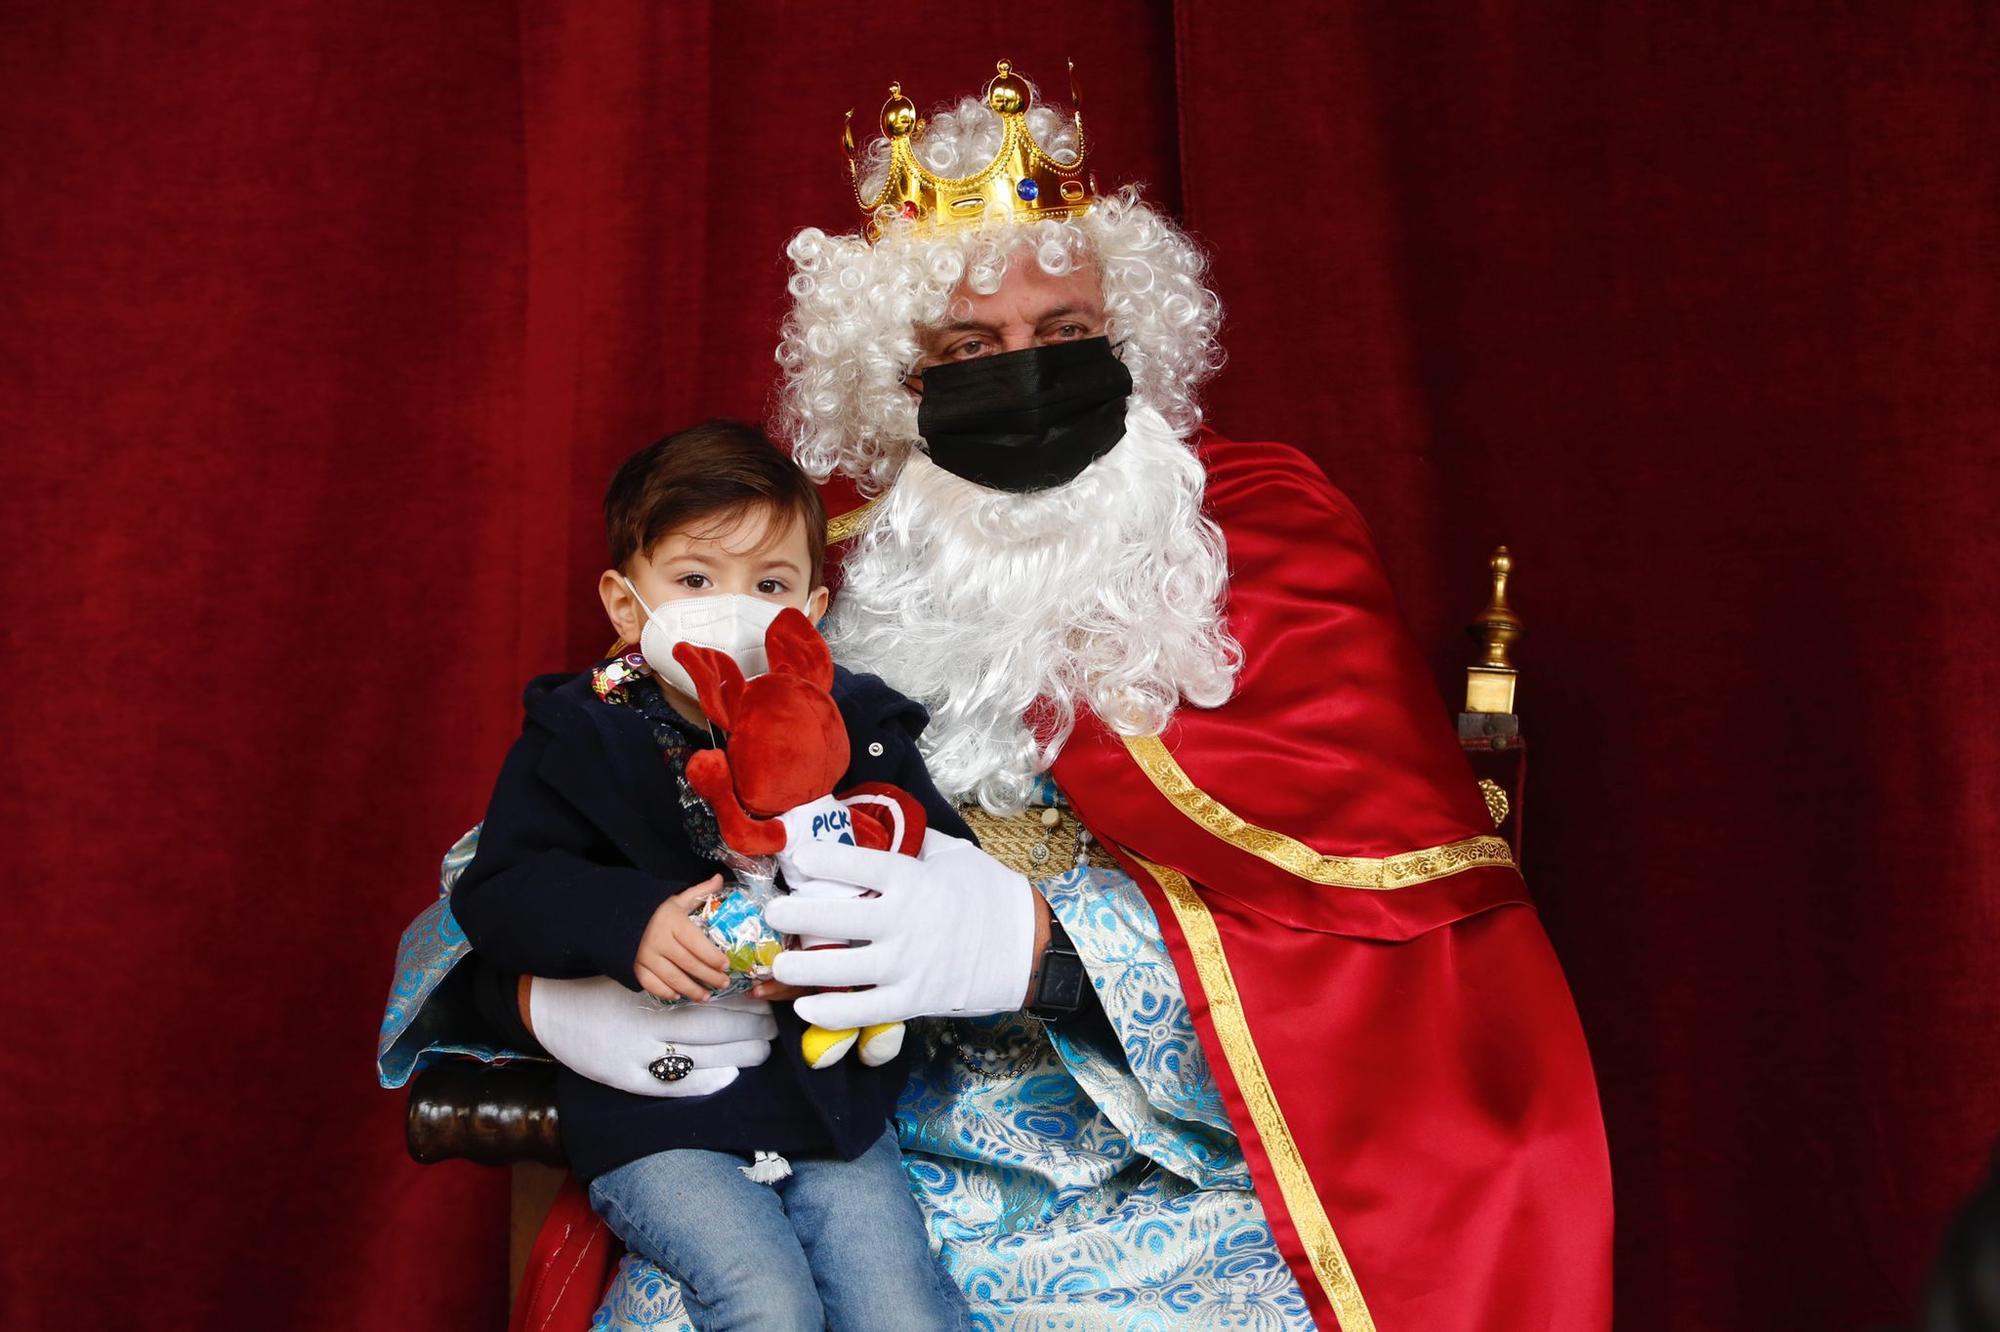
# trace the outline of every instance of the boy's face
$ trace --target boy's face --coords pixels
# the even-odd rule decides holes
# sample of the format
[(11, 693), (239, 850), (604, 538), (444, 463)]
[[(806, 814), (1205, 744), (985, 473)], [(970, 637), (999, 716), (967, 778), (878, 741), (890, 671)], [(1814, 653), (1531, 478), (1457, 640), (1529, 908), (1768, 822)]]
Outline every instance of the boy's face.
[(646, 620), (646, 610), (624, 585), (628, 575), (646, 606), (656, 607), (673, 600), (737, 593), (801, 610), (816, 622), (824, 612), (829, 593), (824, 585), (812, 586), (804, 516), (761, 505), (700, 519), (691, 530), (670, 532), (647, 553), (631, 560), (627, 570), (607, 570), (600, 576), (599, 595), (616, 632), (627, 642), (638, 642)]

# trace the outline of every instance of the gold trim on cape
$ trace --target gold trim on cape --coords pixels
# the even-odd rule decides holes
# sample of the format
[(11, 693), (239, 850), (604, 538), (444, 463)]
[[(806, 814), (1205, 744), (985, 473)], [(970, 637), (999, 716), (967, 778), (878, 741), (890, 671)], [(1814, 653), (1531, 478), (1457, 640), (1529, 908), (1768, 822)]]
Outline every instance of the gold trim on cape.
[(1380, 858), (1324, 855), (1284, 834), (1249, 823), (1196, 785), (1158, 736), (1124, 737), (1124, 745), (1152, 783), (1182, 814), (1215, 836), (1298, 877), (1321, 884), (1382, 892), (1439, 879), (1481, 866), (1514, 864), (1509, 844), (1501, 837), (1484, 835)]
[(1184, 875), (1133, 855), (1160, 886), (1182, 931), (1208, 1003), (1210, 1020), (1253, 1121), (1288, 1212), (1314, 1272), (1338, 1319), (1340, 1332), (1374, 1332), (1375, 1326), (1358, 1284), (1308, 1172), (1256, 1046), (1213, 916)]
[(828, 520), (826, 530), (826, 540), (828, 544), (836, 544), (854, 537), (867, 526), (882, 497), (877, 496), (867, 500), (855, 508)]

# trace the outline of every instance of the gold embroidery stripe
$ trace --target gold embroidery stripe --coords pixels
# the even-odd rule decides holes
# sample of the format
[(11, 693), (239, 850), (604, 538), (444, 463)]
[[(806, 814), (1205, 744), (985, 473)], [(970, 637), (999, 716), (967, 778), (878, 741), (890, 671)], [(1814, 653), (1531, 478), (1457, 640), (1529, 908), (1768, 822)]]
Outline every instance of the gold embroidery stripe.
[(882, 498), (877, 496), (850, 510), (829, 520), (826, 531), (826, 541), (831, 545), (850, 539), (865, 528)]
[(1125, 737), (1125, 746), (1158, 790), (1185, 816), (1214, 835), (1301, 878), (1325, 885), (1384, 891), (1439, 879), (1481, 866), (1514, 864), (1508, 842), (1494, 835), (1478, 836), (1383, 858), (1327, 856), (1284, 834), (1252, 824), (1197, 787), (1158, 736)]
[(1264, 1148), (1288, 1212), (1315, 1273), (1336, 1314), (1341, 1332), (1375, 1332), (1372, 1316), (1309, 1175), (1257, 1049), (1213, 917), (1184, 875), (1134, 856), (1162, 888), (1184, 936), (1208, 1002), (1211, 1021)]

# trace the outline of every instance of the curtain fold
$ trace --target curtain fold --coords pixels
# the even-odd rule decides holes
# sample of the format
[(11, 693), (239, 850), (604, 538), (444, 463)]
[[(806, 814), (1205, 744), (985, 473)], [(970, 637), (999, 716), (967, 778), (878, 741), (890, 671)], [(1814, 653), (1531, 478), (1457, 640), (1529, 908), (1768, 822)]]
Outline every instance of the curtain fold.
[(400, 1099), (373, 1088), (366, 1063), (397, 929), (427, 898), (437, 856), (480, 812), (528, 675), (582, 664), (603, 645), (596, 503), (617, 459), (702, 415), (766, 416), (790, 233), (857, 223), (836, 139), (845, 109), (866, 130), (892, 78), (924, 105), (976, 89), (1004, 56), (1063, 104), (1074, 59), (1101, 184), (1141, 180), (1214, 248), (1230, 361), (1212, 393), (1214, 425), (1306, 448), (1369, 515), (1413, 627), (1450, 683), (1492, 543), (1516, 552), (1525, 723), (1535, 748), (1530, 880), (1572, 980), (1598, 1063), (1620, 1193), (1620, 1328), (1848, 1326), (1902, 1318), (1947, 1210), (1983, 1166), (2000, 1096), (1994, 895), (1996, 647), (2000, 210), (1992, 14), (1943, 1), (1862, 12), (1708, 6), (1610, 10), (1575, 2), (1301, 8), (1200, 1), (842, 13), (798, 5), (278, 3), (254, 7), (82, 4), (10, 8), (0, 34), (0, 653), (17, 688), (0, 703), (0, 880), (10, 892), (0, 1161), (17, 1197), (0, 1222), (0, 1323), (21, 1328), (136, 1318), (150, 1326), (495, 1326), (504, 1315), (504, 1175), (403, 1159)]

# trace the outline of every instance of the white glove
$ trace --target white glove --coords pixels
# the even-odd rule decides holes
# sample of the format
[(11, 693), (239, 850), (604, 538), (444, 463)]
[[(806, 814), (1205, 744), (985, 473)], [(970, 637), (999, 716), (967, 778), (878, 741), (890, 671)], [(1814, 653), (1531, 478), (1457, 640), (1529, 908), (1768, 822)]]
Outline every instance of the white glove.
[[(786, 828), (787, 848), (777, 853), (776, 859), (789, 891), (810, 897), (851, 899), (865, 896), (865, 890), (852, 885), (814, 876), (801, 868), (792, 854), (797, 847), (822, 842), (839, 842), (844, 836), (852, 846), (852, 815), (838, 797), (831, 795), (799, 806), (778, 816)], [(800, 948), (816, 948), (847, 943), (845, 939), (821, 937), (807, 933), (799, 935), (797, 942)], [(900, 813), (897, 818), (896, 834), (900, 841), (902, 830)]]
[(781, 952), (772, 964), (775, 979), (792, 985), (874, 988), (801, 997), (794, 1006), (802, 1020), (838, 1030), (943, 1014), (980, 1015), (1019, 1010), (1033, 966), (1034, 892), (1023, 875), (1006, 868), (969, 841), (927, 831), (921, 858), (830, 843), (811, 843), (788, 850), (788, 856), (803, 874), (874, 891), (878, 896), (844, 899), (791, 894), (766, 905), (766, 918), (773, 928), (789, 933), (858, 941), (853, 948)]
[[(777, 1029), (768, 1002), (740, 995), (662, 1008), (648, 995), (632, 991), (611, 978), (553, 979), (533, 978), (529, 998), (530, 1022), (536, 1039), (558, 1061), (582, 1076), (633, 1094), (660, 1097), (687, 1097), (711, 1094), (733, 1083), (742, 1068), (757, 1066), (767, 1060)], [(663, 1082), (650, 1073), (649, 1065), (670, 1051), (690, 1057), (694, 1069), (678, 1081)]]

